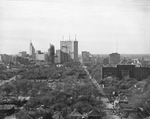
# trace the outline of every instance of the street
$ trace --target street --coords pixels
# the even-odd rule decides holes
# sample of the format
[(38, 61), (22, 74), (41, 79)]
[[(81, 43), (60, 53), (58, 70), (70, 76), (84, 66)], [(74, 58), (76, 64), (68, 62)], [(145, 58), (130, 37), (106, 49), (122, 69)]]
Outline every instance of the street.
[(3, 84), (8, 83), (14, 80), (16, 80), (16, 76), (13, 77), (8, 80), (4, 80), (0, 82), (0, 86), (5, 85)]
[[(113, 109), (113, 105), (109, 102), (108, 98), (104, 97), (102, 98), (101, 99), (105, 105), (106, 107), (105, 106), (106, 114), (106, 119), (121, 119), (118, 115), (114, 115), (112, 111)], [(89, 73), (86, 67), (87, 66), (83, 66), (83, 67), (85, 71), (89, 77), (90, 80), (91, 78), (91, 81), (95, 84), (97, 88), (100, 93), (104, 94), (102, 87), (98, 84), (96, 80), (92, 78), (92, 77)]]

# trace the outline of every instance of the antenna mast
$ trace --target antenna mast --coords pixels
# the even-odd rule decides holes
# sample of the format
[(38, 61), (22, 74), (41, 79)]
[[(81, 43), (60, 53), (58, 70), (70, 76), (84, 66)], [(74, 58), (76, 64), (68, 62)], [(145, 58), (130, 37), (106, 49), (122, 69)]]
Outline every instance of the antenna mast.
[(75, 42), (76, 40), (76, 33), (75, 35)]

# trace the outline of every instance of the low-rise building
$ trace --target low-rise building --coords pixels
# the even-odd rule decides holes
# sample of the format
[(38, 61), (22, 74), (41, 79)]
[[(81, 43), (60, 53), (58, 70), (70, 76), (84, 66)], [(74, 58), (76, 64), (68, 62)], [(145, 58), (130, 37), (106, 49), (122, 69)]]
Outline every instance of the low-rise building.
[(117, 65), (117, 67), (102, 67), (102, 77), (103, 79), (109, 77), (109, 76), (113, 77), (117, 77), (117, 78), (121, 79), (125, 77), (127, 77), (134, 78), (139, 80), (146, 79), (149, 75), (150, 77), (150, 68), (148, 67), (137, 67), (134, 65)]

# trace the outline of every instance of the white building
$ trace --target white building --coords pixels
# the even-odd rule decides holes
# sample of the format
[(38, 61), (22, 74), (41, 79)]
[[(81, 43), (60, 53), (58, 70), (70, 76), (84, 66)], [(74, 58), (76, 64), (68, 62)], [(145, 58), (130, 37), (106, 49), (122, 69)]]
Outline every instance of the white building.
[(47, 54), (46, 53), (42, 53), (42, 52), (38, 50), (37, 52), (36, 50), (36, 60), (39, 61), (46, 61), (46, 60), (47, 56), (46, 58)]

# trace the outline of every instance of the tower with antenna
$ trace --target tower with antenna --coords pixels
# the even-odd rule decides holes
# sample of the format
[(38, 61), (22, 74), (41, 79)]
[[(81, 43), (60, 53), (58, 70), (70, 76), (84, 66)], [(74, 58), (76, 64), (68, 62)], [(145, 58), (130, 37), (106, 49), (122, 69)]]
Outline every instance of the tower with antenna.
[(77, 41), (77, 37), (75, 33), (75, 41)]
[(75, 40), (73, 41), (72, 42), (71, 38), (69, 34), (69, 40), (64, 40), (60, 41), (60, 50), (65, 53), (68, 54), (68, 58), (66, 58), (69, 62), (69, 60), (78, 61), (78, 41), (76, 39), (76, 34), (75, 36)]
[(80, 61), (78, 59), (78, 43), (76, 33), (75, 35), (74, 48), (74, 59), (76, 62)]

